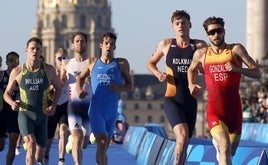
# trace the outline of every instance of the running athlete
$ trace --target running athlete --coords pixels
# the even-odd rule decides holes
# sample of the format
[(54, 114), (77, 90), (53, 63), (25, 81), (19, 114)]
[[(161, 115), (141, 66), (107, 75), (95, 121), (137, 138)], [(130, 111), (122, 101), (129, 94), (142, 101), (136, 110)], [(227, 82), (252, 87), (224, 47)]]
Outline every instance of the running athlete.
[[(226, 44), (224, 36), (225, 38), (224, 20), (219, 17), (209, 17), (204, 21), (203, 26), (207, 34), (207, 36), (211, 44), (211, 46), (196, 51), (191, 65), (188, 70), (188, 74), (189, 88), (192, 95), (196, 97), (201, 88), (197, 83), (197, 70), (200, 65), (202, 65), (204, 69), (204, 76), (208, 94), (207, 109), (207, 117), (208, 127), (213, 138), (213, 143), (216, 148), (218, 161), (220, 165), (224, 164), (231, 165), (231, 158), (235, 153), (239, 143), (241, 134), (242, 124), (242, 111), (241, 102), (239, 94), (239, 86), (241, 74), (253, 78), (261, 78), (261, 73), (255, 62), (249, 55), (244, 47), (240, 44)], [(246, 68), (242, 67), (243, 62), (248, 67)]]
[[(59, 81), (59, 79), (56, 74), (54, 67), (48, 64), (42, 63), (40, 61), (40, 56), (42, 52), (42, 41), (36, 37), (31, 37), (27, 42), (26, 48), (27, 58), (25, 63), (13, 69), (10, 75), (9, 83), (8, 84), (4, 96), (5, 101), (9, 104), (14, 111), (19, 111), (18, 115), (18, 119), (19, 129), (22, 136), (27, 147), (26, 159), (25, 160), (27, 165), (31, 165), (37, 162), (42, 163), (44, 156), (46, 146), (47, 142), (47, 124), (48, 116), (54, 115), (56, 106), (61, 93), (61, 87)], [(48, 105), (48, 96), (50, 83), (55, 89), (55, 95), (52, 101), (51, 105)], [(18, 84), (20, 95), (19, 99), (12, 99), (12, 93), (16, 86)]]
[(123, 58), (114, 58), (114, 51), (116, 47), (116, 39), (117, 37), (113, 34), (108, 32), (102, 36), (100, 44), (101, 54), (101, 58), (92, 58), (87, 61), (83, 70), (77, 80), (77, 91), (80, 98), (83, 98), (87, 93), (82, 87), (87, 76), (91, 76), (92, 92), (92, 100), (90, 106), (89, 114), (93, 133), (95, 135), (97, 144), (96, 159), (97, 164), (102, 165), (107, 165), (107, 157), (106, 152), (108, 148), (115, 126), (117, 116), (117, 112), (119, 96), (119, 92), (122, 91), (128, 90), (132, 88), (132, 84), (130, 72), (130, 68), (129, 64), (127, 60)]
[[(196, 99), (191, 96), (188, 88), (187, 73), (188, 68), (192, 60), (193, 54), (196, 49), (206, 46), (205, 42), (201, 40), (191, 39), (189, 35), (191, 26), (190, 15), (186, 11), (182, 10), (176, 10), (171, 17), (172, 27), (176, 35), (176, 38), (170, 38), (160, 41), (156, 50), (148, 61), (147, 66), (148, 70), (152, 72), (156, 76), (161, 83), (167, 80), (167, 84), (165, 96), (164, 101), (164, 108), (166, 116), (172, 128), (176, 138), (176, 144), (174, 152), (174, 165), (181, 165), (185, 163), (187, 154), (187, 147), (189, 142), (189, 138), (191, 138), (195, 127), (197, 108), (197, 103)], [(162, 72), (157, 68), (157, 63), (161, 60), (162, 56), (165, 60), (166, 66), (166, 73)]]
[[(68, 100), (69, 90), (68, 83), (66, 82), (61, 84), (62, 88), (61, 95), (58, 102), (56, 109), (56, 111), (54, 115), (49, 117), (48, 122), (48, 142), (45, 155), (45, 163), (49, 161), (49, 154), (50, 150), (54, 137), (55, 132), (58, 124), (59, 127), (59, 135), (58, 133), (59, 139), (58, 146), (59, 160), (58, 165), (63, 165), (65, 161), (65, 146), (66, 146), (69, 133), (68, 126), (68, 121), (67, 110)], [(61, 65), (63, 61), (64, 60), (68, 59), (68, 53), (65, 49), (61, 47), (61, 48), (57, 49), (55, 54), (56, 72), (58, 76), (59, 78), (60, 76), (60, 71)], [(53, 97), (54, 90), (52, 87), (51, 92), (51, 93)]]
[(76, 84), (77, 78), (81, 72), (88, 58), (87, 51), (86, 52), (87, 44), (87, 35), (81, 32), (75, 32), (72, 37), (72, 44), (74, 51), (74, 57), (68, 60), (64, 60), (62, 64), (61, 71), (61, 77), (62, 83), (68, 82), (69, 89), (68, 114), (68, 121), (69, 127), (71, 134), (68, 139), (68, 142), (66, 146), (66, 153), (72, 153), (73, 159), (75, 165), (81, 165), (82, 163), (83, 153), (82, 149), (87, 147), (89, 140), (89, 136), (91, 132), (90, 123), (88, 113), (89, 106), (91, 98), (91, 90), (90, 77), (86, 77), (83, 88), (87, 93), (84, 98), (80, 98), (76, 90)]
[[(18, 119), (17, 121), (18, 116), (18, 112), (12, 110), (9, 104), (4, 101), (1, 97), (0, 119), (0, 150), (1, 152), (4, 148), (6, 137), (6, 133), (8, 133), (9, 145), (8, 151), (6, 157), (6, 163), (4, 164), (11, 165), (14, 159), (17, 140), (20, 134), (18, 124)], [(6, 57), (7, 70), (1, 71), (0, 72), (0, 94), (1, 96), (2, 97), (7, 85), (8, 84), (9, 76), (13, 68), (17, 67), (19, 64), (19, 54), (13, 51), (7, 54)], [(18, 86), (16, 85), (12, 94), (12, 98), (14, 99), (18, 98), (19, 92)]]

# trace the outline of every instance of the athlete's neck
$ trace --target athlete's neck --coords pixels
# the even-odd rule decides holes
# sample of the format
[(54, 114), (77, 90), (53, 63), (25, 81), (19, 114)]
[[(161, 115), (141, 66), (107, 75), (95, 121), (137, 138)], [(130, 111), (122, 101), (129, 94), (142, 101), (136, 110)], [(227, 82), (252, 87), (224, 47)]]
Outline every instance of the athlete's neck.
[(224, 42), (219, 45), (215, 45), (211, 44), (211, 47), (215, 53), (221, 53), (226, 47), (226, 43)]
[(112, 56), (101, 56), (100, 59), (103, 63), (108, 64), (112, 61), (113, 61), (114, 57)]
[(79, 54), (80, 53), (75, 53), (74, 59), (75, 57), (76, 61), (81, 62), (87, 59), (87, 55), (85, 53)]
[(38, 60), (33, 60), (35, 61), (30, 61), (26, 62), (26, 66), (30, 71), (34, 71), (38, 70), (41, 64), (42, 63)]
[(187, 47), (190, 43), (190, 38), (188, 37), (177, 37), (176, 40), (176, 44), (180, 47)]

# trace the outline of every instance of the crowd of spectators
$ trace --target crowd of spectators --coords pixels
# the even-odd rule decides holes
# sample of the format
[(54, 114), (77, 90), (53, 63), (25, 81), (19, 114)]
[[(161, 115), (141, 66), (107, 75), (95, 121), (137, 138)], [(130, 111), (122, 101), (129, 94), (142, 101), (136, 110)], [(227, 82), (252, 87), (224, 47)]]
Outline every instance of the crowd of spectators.
[(243, 122), (247, 122), (264, 123), (268, 123), (268, 104), (267, 91), (264, 87), (257, 92), (257, 96), (254, 97), (254, 96), (243, 98), (242, 97), (243, 115)]

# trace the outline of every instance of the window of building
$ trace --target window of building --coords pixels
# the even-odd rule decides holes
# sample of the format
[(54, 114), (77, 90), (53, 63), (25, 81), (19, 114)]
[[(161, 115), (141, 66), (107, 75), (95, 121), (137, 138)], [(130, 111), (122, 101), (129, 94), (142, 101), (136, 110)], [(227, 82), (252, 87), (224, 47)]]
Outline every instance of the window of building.
[(62, 15), (62, 27), (65, 28), (67, 27), (67, 16), (66, 15)]
[(136, 115), (135, 117), (134, 115), (134, 121), (135, 123), (139, 123), (140, 118), (138, 118), (140, 117)]
[(139, 104), (137, 102), (134, 106), (134, 109), (137, 110), (139, 109)]
[(147, 109), (150, 110), (152, 109), (152, 104), (149, 103), (147, 106)]
[(160, 116), (160, 123), (164, 123), (165, 121), (165, 116)]
[(86, 27), (86, 16), (85, 15), (81, 15), (80, 18), (80, 28), (85, 29)]
[(152, 116), (148, 116), (147, 119), (148, 124), (149, 123), (153, 122), (153, 120)]

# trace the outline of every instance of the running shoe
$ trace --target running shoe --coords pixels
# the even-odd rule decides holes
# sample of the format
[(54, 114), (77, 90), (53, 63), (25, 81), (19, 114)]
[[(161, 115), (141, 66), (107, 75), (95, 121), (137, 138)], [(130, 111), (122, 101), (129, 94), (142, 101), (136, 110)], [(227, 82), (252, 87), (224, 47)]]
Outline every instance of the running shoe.
[(71, 154), (72, 152), (72, 147), (73, 139), (72, 135), (69, 135), (67, 144), (66, 145), (66, 153)]

